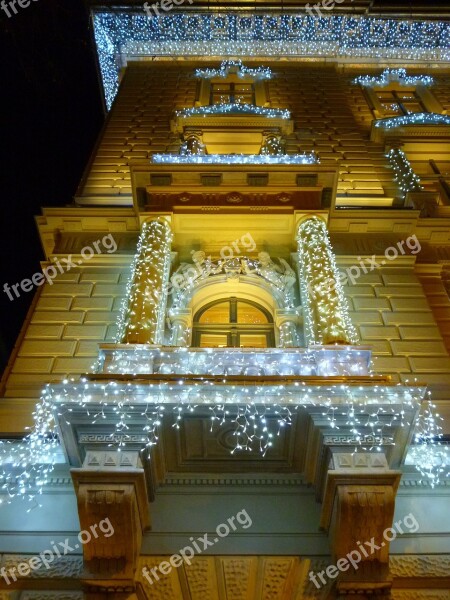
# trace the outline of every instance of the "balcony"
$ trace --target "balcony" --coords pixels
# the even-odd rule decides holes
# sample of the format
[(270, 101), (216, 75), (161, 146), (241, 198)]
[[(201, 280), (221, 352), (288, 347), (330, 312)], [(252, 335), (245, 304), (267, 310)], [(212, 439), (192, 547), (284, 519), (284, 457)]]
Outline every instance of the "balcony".
[(140, 345), (103, 344), (100, 348), (100, 373), (107, 374), (153, 375), (168, 376), (172, 375), (217, 376), (229, 378), (238, 377), (242, 380), (263, 378), (268, 381), (288, 377), (357, 377), (370, 375), (371, 349), (365, 346), (315, 346), (308, 348), (191, 348), (159, 347)]

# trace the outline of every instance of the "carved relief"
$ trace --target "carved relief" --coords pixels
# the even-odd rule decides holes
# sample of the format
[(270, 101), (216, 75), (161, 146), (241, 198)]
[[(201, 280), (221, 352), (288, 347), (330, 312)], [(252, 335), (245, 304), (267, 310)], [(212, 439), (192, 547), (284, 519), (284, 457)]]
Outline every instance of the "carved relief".
[(33, 591), (25, 590), (20, 595), (20, 600), (83, 600), (84, 597), (83, 592), (75, 591), (67, 591), (61, 592), (41, 590), (37, 591)]
[(77, 495), (80, 524), (82, 530), (88, 530), (92, 525), (108, 518), (114, 531), (111, 537), (99, 536), (98, 538), (92, 537), (89, 544), (83, 546), (85, 573), (90, 585), (94, 586), (96, 579), (112, 588), (117, 584), (123, 587), (134, 587), (134, 577), (137, 561), (140, 551), (143, 530), (149, 527), (148, 499), (146, 491), (144, 471), (140, 469), (116, 469), (109, 470), (75, 469), (71, 471)]
[(184, 568), (189, 588), (190, 596), (192, 600), (218, 600), (217, 584), (213, 559), (202, 557), (195, 557), (190, 566), (185, 563)]
[[(28, 577), (21, 577), (16, 569), (15, 574), (18, 579), (36, 579), (79, 578), (83, 572), (83, 560), (81, 556), (64, 556), (60, 558), (56, 558), (46, 569), (43, 565), (38, 570), (31, 569)], [(0, 565), (8, 571), (16, 568), (19, 563), (28, 562), (33, 555), (19, 554), (4, 554), (2, 558)]]
[(449, 600), (449, 594), (448, 590), (417, 590), (410, 589), (406, 590), (393, 590), (391, 596), (393, 600)]
[(248, 600), (249, 594), (250, 578), (252, 558), (224, 558), (221, 560), (223, 575), (225, 582), (226, 593), (227, 600)]
[(448, 555), (406, 555), (402, 556), (390, 556), (390, 567), (391, 573), (394, 577), (399, 578), (432, 577), (450, 577), (450, 561)]
[(264, 561), (264, 575), (262, 595), (262, 600), (278, 600), (284, 596), (287, 592), (287, 586), (288, 580), (295, 563), (294, 559), (290, 558), (269, 558)]
[[(169, 557), (157, 556), (149, 557), (141, 557), (136, 577), (136, 580), (142, 584), (146, 597), (152, 600), (178, 600), (183, 597), (179, 581), (178, 569), (172, 569), (168, 575), (162, 575), (158, 570), (159, 579), (152, 577), (151, 570), (157, 568), (163, 561), (167, 561)], [(142, 571), (145, 567), (152, 578), (153, 583), (143, 576)]]

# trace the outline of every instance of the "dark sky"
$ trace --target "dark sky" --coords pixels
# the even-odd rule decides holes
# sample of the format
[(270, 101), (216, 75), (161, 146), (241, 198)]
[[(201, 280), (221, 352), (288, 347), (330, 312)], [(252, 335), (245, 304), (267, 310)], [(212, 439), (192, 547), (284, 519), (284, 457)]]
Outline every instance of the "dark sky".
[(3, 290), (4, 283), (13, 284), (30, 277), (39, 269), (39, 261), (44, 259), (33, 216), (39, 215), (41, 206), (67, 205), (71, 202), (104, 118), (94, 55), (90, 41), (90, 22), (82, 0), (37, 0), (10, 19), (0, 10), (0, 31), (2, 46), (1, 109), (1, 125), (0, 138), (2, 146), (0, 220), (1, 244), (0, 281), (0, 372), (5, 365), (33, 296), (33, 292), (22, 292), (22, 297), (11, 302)]

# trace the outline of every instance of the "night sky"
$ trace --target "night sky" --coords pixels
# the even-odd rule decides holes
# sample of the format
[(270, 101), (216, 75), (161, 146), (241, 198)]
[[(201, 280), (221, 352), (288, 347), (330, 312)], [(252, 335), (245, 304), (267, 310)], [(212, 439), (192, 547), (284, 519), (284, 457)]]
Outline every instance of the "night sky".
[(1, 86), (2, 108), (1, 143), (3, 151), (0, 214), (1, 241), (0, 298), (0, 368), (1, 372), (14, 345), (34, 294), (22, 292), (22, 297), (11, 302), (3, 290), (4, 283), (13, 284), (30, 277), (40, 268), (39, 261), (44, 258), (33, 216), (41, 214), (41, 206), (63, 206), (71, 203), (79, 181), (104, 119), (100, 89), (97, 78), (96, 61), (91, 42), (91, 32), (88, 13), (80, 0), (37, 0), (10, 19), (0, 11), (0, 26), (2, 45), (2, 77)]

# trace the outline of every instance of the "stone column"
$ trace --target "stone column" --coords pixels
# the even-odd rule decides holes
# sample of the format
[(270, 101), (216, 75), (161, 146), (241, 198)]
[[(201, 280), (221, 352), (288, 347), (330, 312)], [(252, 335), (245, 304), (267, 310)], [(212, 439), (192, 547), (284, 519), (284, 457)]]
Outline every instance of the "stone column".
[(349, 318), (348, 307), (340, 280), (333, 252), (329, 241), (325, 222), (317, 217), (311, 217), (301, 223), (297, 232), (299, 278), (301, 295), (304, 313), (306, 341), (309, 345), (320, 344), (351, 344), (356, 343), (356, 332)]
[(171, 249), (172, 233), (168, 222), (161, 218), (145, 222), (143, 225), (133, 266), (133, 282), (127, 291), (129, 295), (128, 307), (123, 316), (122, 329), (122, 343), (131, 343), (161, 345), (164, 339), (164, 333), (171, 261)]
[(186, 309), (177, 309), (170, 312), (169, 316), (172, 327), (170, 345), (180, 347), (186, 347), (190, 345), (191, 341), (191, 311)]
[(279, 347), (289, 348), (290, 347), (299, 347), (299, 342), (297, 329), (298, 316), (293, 310), (277, 310), (275, 324), (279, 331)]

